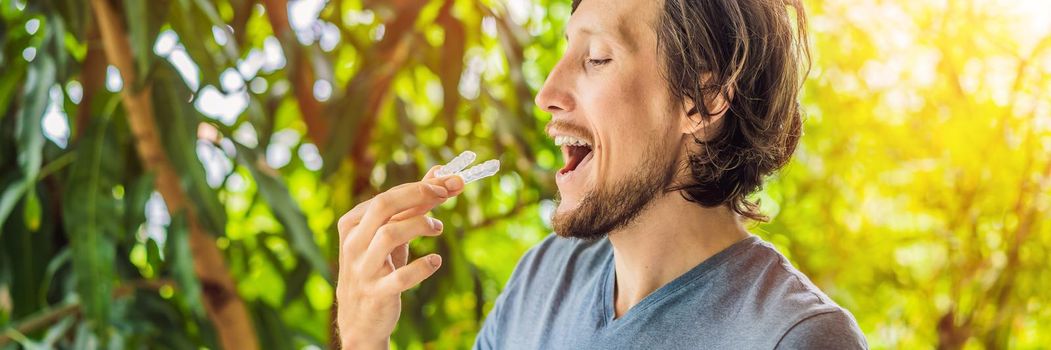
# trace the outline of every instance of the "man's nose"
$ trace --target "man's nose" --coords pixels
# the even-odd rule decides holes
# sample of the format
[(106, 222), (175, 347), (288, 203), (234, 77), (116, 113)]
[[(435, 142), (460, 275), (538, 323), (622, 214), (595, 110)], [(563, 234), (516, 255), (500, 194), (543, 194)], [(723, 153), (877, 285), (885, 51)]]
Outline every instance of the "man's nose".
[(534, 99), (536, 105), (546, 112), (554, 114), (560, 112), (567, 112), (572, 111), (575, 107), (575, 103), (571, 89), (571, 71), (564, 67), (564, 60), (561, 60), (554, 68), (549, 75), (547, 79)]

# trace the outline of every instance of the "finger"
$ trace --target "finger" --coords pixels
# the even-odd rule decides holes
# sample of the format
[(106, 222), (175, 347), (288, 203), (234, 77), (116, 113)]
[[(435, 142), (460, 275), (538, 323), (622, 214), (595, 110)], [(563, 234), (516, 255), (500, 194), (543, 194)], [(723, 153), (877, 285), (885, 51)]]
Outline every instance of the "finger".
[[(343, 240), (339, 245), (351, 254), (359, 249), (363, 249), (371, 242), (377, 228), (389, 221), (398, 221), (424, 214), (450, 198), (463, 192), (463, 179), (454, 175), (439, 179), (435, 179), (398, 185), (357, 206), (339, 219), (339, 239)], [(366, 215), (372, 215), (372, 219), (365, 229), (355, 229), (366, 219)], [(444, 188), (446, 192), (434, 192), (425, 185), (429, 184)], [(348, 239), (352, 232), (360, 232), (360, 238)], [(379, 208), (372, 208), (381, 201)], [(446, 194), (444, 198), (437, 194)], [(392, 216), (391, 212), (397, 213)]]
[(342, 247), (344, 241), (349, 232), (359, 223), (362, 216), (372, 201), (372, 198), (359, 204), (339, 218), (337, 224), (337, 228), (339, 235), (339, 246)]
[(402, 221), (393, 221), (380, 227), (364, 255), (367, 263), (377, 267), (382, 265), (397, 247), (405, 244), (417, 237), (422, 236), (437, 236), (442, 232), (443, 224), (439, 220), (421, 215)]
[(409, 211), (393, 219), (398, 220), (424, 214), (449, 198), (450, 194), (458, 194), (463, 187), (463, 181), (454, 175), (448, 178), (431, 179), (392, 189), (377, 195), (364, 213), (359, 224), (354, 230), (359, 233), (346, 238), (354, 244), (358, 244), (371, 242), (378, 228), (403, 211)]
[[(427, 181), (437, 181), (445, 186), (445, 188), (449, 190), (449, 195), (446, 199), (457, 196), (463, 192), (465, 184), (460, 176), (450, 175), (445, 177), (428, 179)], [(408, 209), (393, 216), (390, 220), (402, 220), (411, 217), (425, 214), (431, 210), (439, 204), (443, 203), (446, 200), (444, 199), (437, 204), (430, 206), (421, 206)]]
[(379, 285), (381, 289), (391, 293), (399, 293), (417, 285), (424, 280), (434, 274), (441, 265), (442, 260), (440, 255), (432, 254), (427, 256), (420, 258), (384, 277), (380, 280)]
[[(359, 204), (349, 211), (338, 220), (337, 225), (341, 245), (349, 231), (358, 224), (372, 199), (370, 199)], [(392, 220), (398, 220), (410, 216), (421, 215), (430, 209), (413, 211), (401, 216), (395, 216)], [(442, 165), (434, 165), (424, 176), (423, 180), (429, 180), (434, 179), (434, 174)], [(459, 184), (459, 190), (449, 192), (449, 197), (455, 196), (462, 193), (463, 185)], [(392, 190), (404, 187), (412, 183), (395, 186)], [(446, 177), (452, 179), (452, 175)], [(449, 185), (445, 187), (451, 188)]]
[[(341, 242), (349, 231), (360, 222), (363, 215), (374, 198), (371, 198), (361, 203), (360, 203), (342, 216), (337, 223), (337, 228), (340, 235)], [(412, 185), (414, 183), (405, 183), (396, 186), (388, 190), (388, 191), (397, 189)], [(437, 169), (432, 169), (429, 173), (430, 174)]]
[(426, 180), (431, 179), (435, 177), (434, 175), (437, 170), (441, 168), (441, 165), (435, 165), (430, 168), (423, 178), (423, 180)]
[[(339, 234), (339, 244), (342, 246), (347, 236), (352, 229), (359, 224), (364, 214), (373, 200), (375, 198), (371, 198), (361, 203), (360, 203), (342, 216), (341, 216), (337, 222), (337, 230)], [(425, 177), (425, 179), (433, 178), (433, 172), (436, 171), (439, 166), (434, 166)], [(407, 183), (393, 187), (388, 191), (399, 189), (414, 184), (412, 183)], [(427, 210), (418, 211), (412, 216), (424, 214)], [(453, 194), (454, 195), (458, 195), (459, 191)]]

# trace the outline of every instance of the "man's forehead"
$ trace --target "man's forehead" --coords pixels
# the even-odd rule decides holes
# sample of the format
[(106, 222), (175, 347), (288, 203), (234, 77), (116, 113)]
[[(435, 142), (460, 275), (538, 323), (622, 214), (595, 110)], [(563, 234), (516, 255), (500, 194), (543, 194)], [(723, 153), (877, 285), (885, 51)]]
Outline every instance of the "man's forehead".
[(587, 0), (581, 3), (568, 22), (564, 34), (567, 39), (572, 36), (583, 34), (608, 37), (633, 49), (647, 31), (639, 29), (650, 28), (656, 6), (660, 6), (660, 1), (644, 0), (619, 0), (615, 1)]

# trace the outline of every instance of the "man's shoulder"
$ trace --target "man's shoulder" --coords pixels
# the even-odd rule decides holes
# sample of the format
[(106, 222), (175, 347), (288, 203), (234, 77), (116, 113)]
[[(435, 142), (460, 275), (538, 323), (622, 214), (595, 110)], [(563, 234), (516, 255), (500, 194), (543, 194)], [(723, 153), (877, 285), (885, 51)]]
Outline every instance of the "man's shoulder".
[(856, 321), (849, 312), (841, 308), (837, 308), (830, 311), (815, 314), (798, 321), (781, 336), (776, 347), (778, 349), (864, 349), (868, 348), (867, 342)]
[[(743, 295), (750, 296), (746, 302), (754, 313), (748, 316), (754, 323), (781, 330), (775, 334), (781, 335), (779, 348), (827, 348), (818, 343), (808, 343), (824, 336), (826, 341), (837, 341), (841, 348), (866, 348), (864, 337), (853, 316), (829, 297), (804, 274), (793, 266), (786, 257), (779, 252), (768, 242), (758, 240), (747, 255), (733, 265), (734, 272), (739, 276), (748, 275), (752, 278), (736, 279), (746, 285), (740, 286)], [(815, 346), (803, 346), (809, 344)]]
[(588, 241), (572, 238), (559, 237), (555, 234), (551, 234), (528, 250), (519, 261), (511, 278), (512, 282), (525, 283), (535, 282), (539, 280), (555, 280), (575, 277), (575, 276), (602, 268), (612, 250), (607, 239)]

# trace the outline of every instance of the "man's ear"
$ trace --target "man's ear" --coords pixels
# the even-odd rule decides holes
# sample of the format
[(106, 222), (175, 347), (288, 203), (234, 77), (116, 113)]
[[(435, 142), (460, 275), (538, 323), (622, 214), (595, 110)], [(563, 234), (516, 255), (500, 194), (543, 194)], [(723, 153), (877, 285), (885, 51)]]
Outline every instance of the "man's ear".
[(733, 88), (728, 88), (725, 93), (719, 93), (706, 99), (706, 105), (709, 111), (715, 113), (707, 118), (703, 116), (702, 109), (698, 107), (693, 99), (688, 97), (684, 97), (683, 102), (683, 113), (680, 125), (680, 129), (683, 134), (688, 134), (693, 135), (703, 140), (707, 140), (709, 132), (719, 126), (722, 119), (730, 106), (730, 102), (733, 97)]

